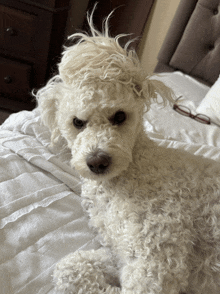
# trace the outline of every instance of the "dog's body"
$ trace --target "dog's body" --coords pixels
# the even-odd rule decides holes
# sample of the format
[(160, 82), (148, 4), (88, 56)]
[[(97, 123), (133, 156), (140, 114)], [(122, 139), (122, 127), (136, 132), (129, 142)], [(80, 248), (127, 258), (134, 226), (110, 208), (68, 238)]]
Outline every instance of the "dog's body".
[(177, 294), (181, 293), (194, 294), (220, 293), (220, 164), (200, 157), (196, 157), (181, 151), (159, 147), (148, 139), (143, 129), (143, 114), (146, 106), (150, 106), (151, 98), (156, 98), (156, 92), (171, 99), (169, 91), (162, 83), (149, 79), (141, 69), (137, 59), (134, 54), (121, 48), (116, 40), (103, 36), (96, 32), (90, 23), (93, 34), (91, 38), (81, 34), (82, 39), (80, 43), (67, 49), (60, 65), (60, 73), (58, 78), (52, 80), (45, 89), (39, 92), (38, 98), (44, 123), (52, 130), (52, 141), (63, 136), (72, 152), (72, 164), (83, 178), (82, 193), (83, 205), (90, 215), (90, 223), (100, 234), (105, 248), (95, 251), (87, 251), (76, 252), (63, 259), (57, 266), (55, 273), (58, 287), (66, 293), (93, 293), (154, 294)]

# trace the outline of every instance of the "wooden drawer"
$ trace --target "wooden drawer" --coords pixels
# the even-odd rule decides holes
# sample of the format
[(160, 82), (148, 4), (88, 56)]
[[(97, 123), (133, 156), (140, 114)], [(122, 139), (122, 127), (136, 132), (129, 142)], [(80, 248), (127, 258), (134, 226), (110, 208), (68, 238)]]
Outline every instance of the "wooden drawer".
[(27, 101), (28, 94), (31, 90), (31, 67), (30, 65), (4, 58), (0, 57), (0, 94), (7, 97), (8, 96), (12, 99), (18, 100), (21, 101)]
[(35, 29), (34, 24), (36, 16), (34, 14), (30, 14), (23, 11), (0, 5), (0, 45), (2, 49), (12, 52), (21, 52), (28, 55), (28, 56), (32, 56), (34, 53), (32, 49), (33, 43), (32, 45), (32, 40)]
[(0, 0), (0, 108), (9, 109), (13, 111), (17, 111), (23, 109), (29, 109), (33, 108), (35, 104), (30, 94), (32, 89), (38, 89), (44, 86), (51, 75), (53, 69), (56, 70), (56, 65), (59, 59), (65, 35), (65, 25), (68, 15), (69, 4), (70, 0)]

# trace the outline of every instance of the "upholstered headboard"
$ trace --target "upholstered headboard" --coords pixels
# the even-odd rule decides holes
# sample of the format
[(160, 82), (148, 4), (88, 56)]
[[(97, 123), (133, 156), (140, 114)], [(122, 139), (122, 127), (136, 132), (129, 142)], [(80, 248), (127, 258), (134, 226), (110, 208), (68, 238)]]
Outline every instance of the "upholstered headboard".
[(173, 71), (178, 70), (197, 78), (211, 85), (216, 81), (220, 73), (220, 0), (181, 0), (181, 1), (161, 49), (158, 56), (158, 63), (155, 69), (155, 72)]

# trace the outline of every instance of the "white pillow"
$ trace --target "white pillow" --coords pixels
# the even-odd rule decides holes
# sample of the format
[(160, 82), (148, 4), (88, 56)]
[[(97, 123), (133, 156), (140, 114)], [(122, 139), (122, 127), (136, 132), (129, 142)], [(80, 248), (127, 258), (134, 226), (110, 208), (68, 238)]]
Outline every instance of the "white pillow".
[(197, 106), (196, 113), (199, 114), (197, 113), (203, 114), (209, 117), (211, 121), (219, 125), (220, 125), (220, 75), (219, 78), (217, 80), (210, 89), (198, 107)]

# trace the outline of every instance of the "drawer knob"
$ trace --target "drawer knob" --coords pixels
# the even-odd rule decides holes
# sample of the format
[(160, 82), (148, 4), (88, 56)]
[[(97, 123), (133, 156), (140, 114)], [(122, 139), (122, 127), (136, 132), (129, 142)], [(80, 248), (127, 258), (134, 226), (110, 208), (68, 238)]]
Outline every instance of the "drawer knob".
[(16, 36), (17, 35), (17, 31), (13, 28), (12, 27), (8, 27), (7, 29), (6, 27), (6, 33), (11, 36)]
[(4, 77), (4, 80), (6, 84), (8, 84), (12, 83), (12, 79), (11, 76), (8, 76)]

